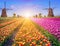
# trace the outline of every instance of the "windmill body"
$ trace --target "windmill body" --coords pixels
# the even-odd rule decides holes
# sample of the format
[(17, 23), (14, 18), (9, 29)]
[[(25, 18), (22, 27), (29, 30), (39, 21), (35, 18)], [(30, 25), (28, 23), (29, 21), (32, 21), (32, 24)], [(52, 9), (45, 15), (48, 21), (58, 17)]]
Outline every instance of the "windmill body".
[(7, 17), (7, 12), (5, 11), (9, 10), (13, 10), (11, 9), (7, 9), (6, 6), (6, 2), (4, 2), (4, 8), (0, 8), (2, 9), (1, 17)]
[(48, 17), (54, 17), (53, 10), (53, 8), (51, 8), (51, 4), (50, 0), (49, 0), (49, 4), (48, 13)]
[(49, 1), (49, 8), (45, 8), (45, 10), (48, 10), (48, 17), (54, 17), (54, 15), (53, 10), (55, 9), (51, 8), (51, 4), (50, 0)]
[(48, 10), (48, 17), (54, 17), (53, 10), (54, 9), (50, 8)]
[(2, 11), (1, 17), (7, 17), (6, 8), (3, 8)]

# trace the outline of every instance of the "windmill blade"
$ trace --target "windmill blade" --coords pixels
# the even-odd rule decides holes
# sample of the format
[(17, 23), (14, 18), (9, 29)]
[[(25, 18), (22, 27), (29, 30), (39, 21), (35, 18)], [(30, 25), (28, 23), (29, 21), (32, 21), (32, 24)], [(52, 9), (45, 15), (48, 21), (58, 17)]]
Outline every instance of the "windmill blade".
[(49, 8), (51, 8), (51, 1), (49, 0)]
[(48, 10), (48, 8), (44, 8), (46, 9), (42, 9), (44, 10)]
[(2, 9), (1, 7), (0, 9)]
[(14, 10), (12, 9), (5, 9), (8, 10)]
[(54, 10), (56, 8), (51, 8)]
[(58, 7), (54, 7), (52, 8), (53, 10), (57, 8)]
[(6, 0), (4, 3), (4, 8), (6, 8)]

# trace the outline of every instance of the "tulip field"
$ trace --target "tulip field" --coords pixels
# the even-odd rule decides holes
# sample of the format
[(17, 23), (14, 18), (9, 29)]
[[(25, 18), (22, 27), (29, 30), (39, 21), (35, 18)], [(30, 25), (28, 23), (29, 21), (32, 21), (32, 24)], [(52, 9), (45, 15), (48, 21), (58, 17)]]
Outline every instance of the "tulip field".
[(0, 18), (0, 46), (60, 46), (60, 18)]
[(37, 24), (42, 26), (43, 27), (47, 30), (48, 30), (48, 32), (55, 36), (59, 41), (60, 39), (60, 18), (43, 18), (45, 19), (41, 18), (43, 19), (33, 19), (33, 21), (37, 23)]

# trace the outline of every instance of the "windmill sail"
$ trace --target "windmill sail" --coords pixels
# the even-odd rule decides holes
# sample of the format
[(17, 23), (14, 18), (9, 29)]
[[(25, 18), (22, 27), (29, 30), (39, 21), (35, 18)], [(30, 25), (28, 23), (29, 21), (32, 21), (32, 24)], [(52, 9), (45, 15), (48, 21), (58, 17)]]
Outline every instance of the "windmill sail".
[(6, 6), (6, 2), (4, 2), (4, 8), (2, 8), (2, 12), (1, 17), (7, 17), (7, 12), (5, 11), (9, 10), (13, 10), (11, 9), (7, 9)]
[(6, 2), (4, 2), (4, 9), (3, 7), (1, 17), (7, 17), (6, 8)]
[(51, 7), (51, 1), (49, 0), (49, 6), (48, 13), (48, 17), (54, 17), (53, 10)]

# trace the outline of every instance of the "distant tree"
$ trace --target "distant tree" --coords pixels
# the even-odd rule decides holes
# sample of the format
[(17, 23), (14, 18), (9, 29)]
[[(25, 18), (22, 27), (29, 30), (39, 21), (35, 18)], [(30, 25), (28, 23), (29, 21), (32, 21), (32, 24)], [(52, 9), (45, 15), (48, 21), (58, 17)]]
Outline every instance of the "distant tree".
[(35, 15), (37, 19), (38, 16), (39, 15)]
[(16, 17), (16, 14), (14, 12), (13, 17)]
[(46, 17), (46, 15), (43, 16)]
[(43, 17), (42, 16), (41, 12), (40, 14), (39, 12), (39, 18)]
[(18, 14), (17, 17), (20, 17)]
[(35, 16), (31, 16), (34, 17), (35, 19)]

